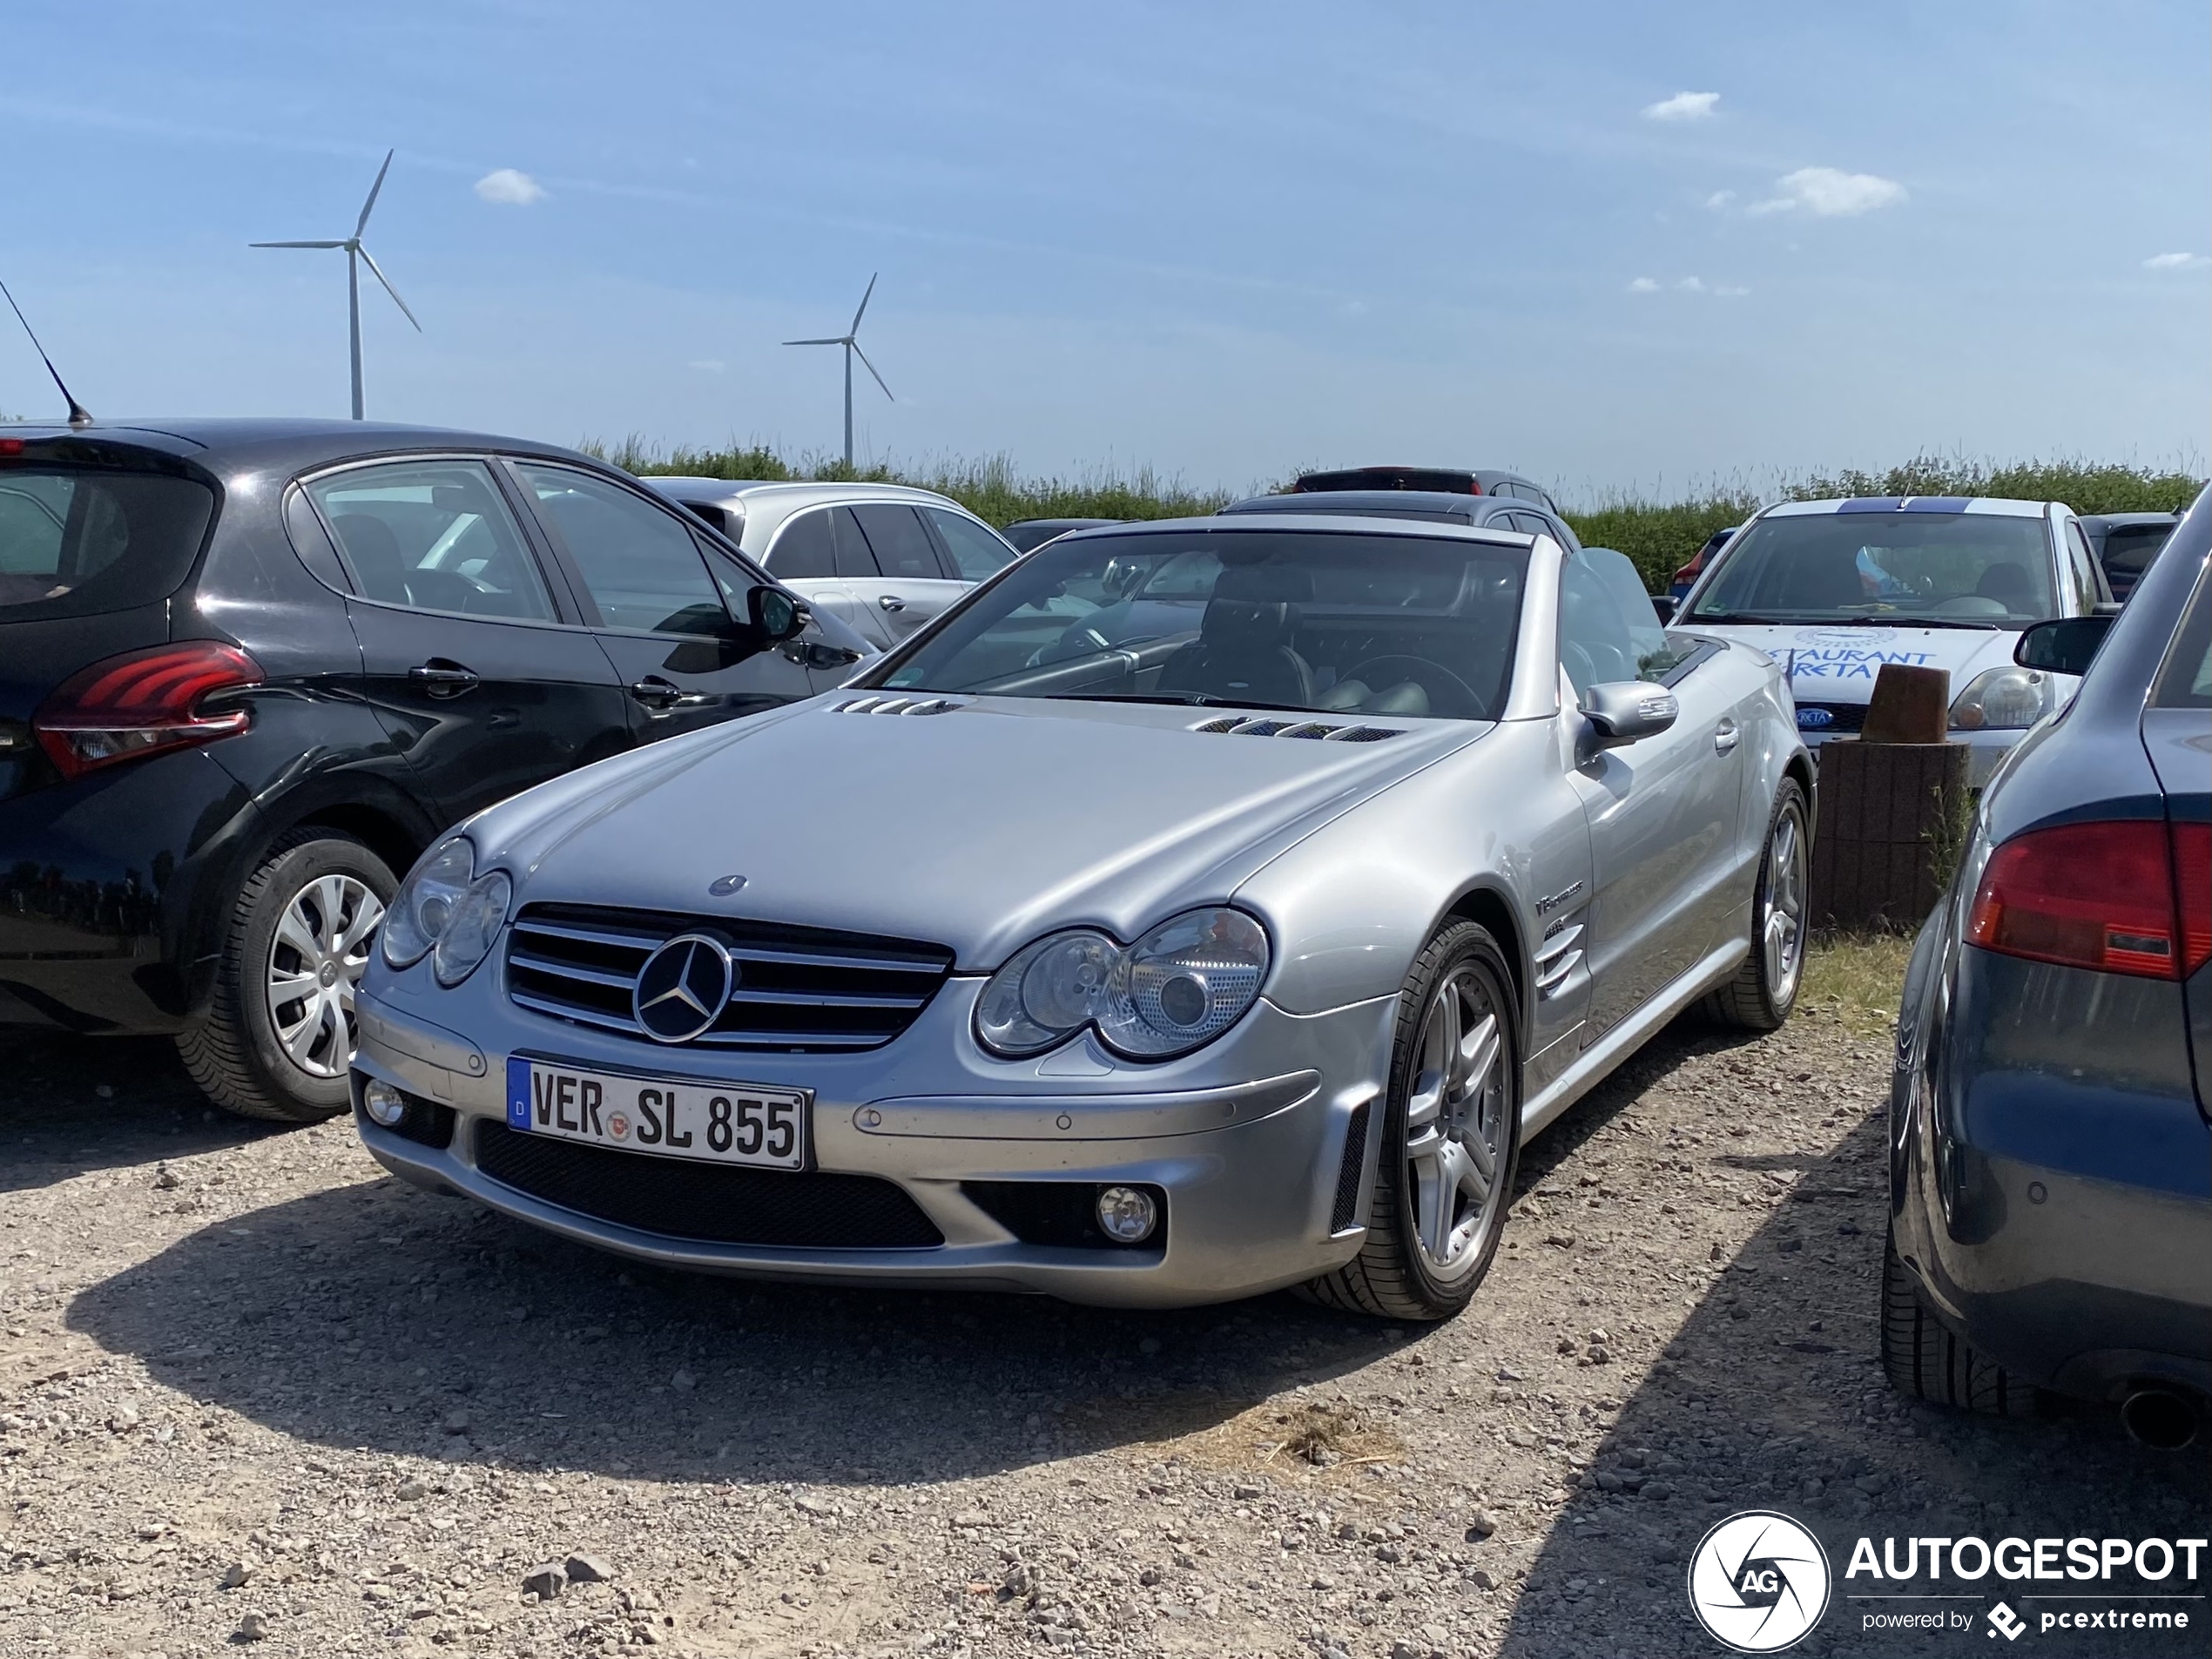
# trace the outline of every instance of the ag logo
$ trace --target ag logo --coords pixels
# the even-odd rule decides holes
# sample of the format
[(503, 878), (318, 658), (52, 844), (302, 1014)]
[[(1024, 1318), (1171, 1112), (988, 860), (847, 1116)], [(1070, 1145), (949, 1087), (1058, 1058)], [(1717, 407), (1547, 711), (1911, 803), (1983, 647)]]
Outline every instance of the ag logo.
[(1771, 1512), (1751, 1511), (1731, 1515), (1707, 1532), (1690, 1558), (1688, 1587), (1691, 1608), (1708, 1632), (1724, 1645), (1742, 1654), (1776, 1653), (1796, 1643), (1817, 1625), (1831, 1598), (1831, 1571), (1824, 1548), (1814, 1535), (1793, 1519)]

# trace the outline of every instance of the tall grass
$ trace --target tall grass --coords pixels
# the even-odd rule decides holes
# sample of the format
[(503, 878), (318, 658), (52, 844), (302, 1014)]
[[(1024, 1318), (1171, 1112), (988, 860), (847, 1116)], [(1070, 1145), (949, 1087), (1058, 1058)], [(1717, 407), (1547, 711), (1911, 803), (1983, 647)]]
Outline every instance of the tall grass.
[[(2007, 462), (1923, 454), (1878, 474), (1858, 469), (1778, 479), (1766, 492), (1731, 484), (1669, 502), (1624, 497), (1564, 510), (1565, 519), (1586, 544), (1615, 548), (1630, 556), (1652, 591), (1663, 591), (1670, 577), (1715, 531), (1738, 523), (1766, 502), (1858, 496), (1983, 496), (2062, 501), (2081, 513), (2183, 509), (2205, 482), (2188, 470), (2067, 460)], [(737, 480), (850, 480), (907, 483), (947, 495), (995, 525), (1035, 517), (1157, 518), (1211, 513), (1243, 492), (1198, 489), (1149, 468), (1096, 469), (1076, 478), (1023, 476), (1007, 456), (940, 460), (907, 467), (885, 462), (847, 469), (841, 461), (814, 454), (790, 459), (758, 444), (662, 450), (633, 436), (614, 445), (588, 440), (580, 447), (637, 475), (688, 475)]]

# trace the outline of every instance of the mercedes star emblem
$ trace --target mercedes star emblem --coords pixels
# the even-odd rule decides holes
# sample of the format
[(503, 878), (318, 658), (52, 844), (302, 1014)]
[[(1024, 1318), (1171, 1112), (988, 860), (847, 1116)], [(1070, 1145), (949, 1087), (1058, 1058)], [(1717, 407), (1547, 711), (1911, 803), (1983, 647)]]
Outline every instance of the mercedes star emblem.
[(746, 884), (746, 876), (733, 873), (721, 876), (710, 882), (707, 891), (711, 896), (720, 897), (730, 896), (743, 888)]
[(669, 941), (650, 955), (638, 972), (632, 995), (633, 1012), (641, 1028), (653, 1039), (671, 1044), (691, 1041), (710, 1028), (720, 1013), (732, 988), (736, 973), (727, 951), (718, 941), (701, 934), (685, 934)]

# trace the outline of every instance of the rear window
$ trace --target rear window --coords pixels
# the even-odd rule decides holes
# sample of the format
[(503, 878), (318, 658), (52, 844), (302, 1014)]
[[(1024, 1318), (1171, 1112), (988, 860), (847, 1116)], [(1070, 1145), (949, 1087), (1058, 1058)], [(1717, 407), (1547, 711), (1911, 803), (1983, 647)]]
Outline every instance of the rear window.
[(195, 481), (161, 475), (42, 465), (0, 468), (0, 620), (87, 615), (128, 609), (165, 598), (176, 590), (191, 569), (215, 508), (213, 491)]
[(2103, 546), (2102, 562), (2108, 580), (2116, 590), (2123, 591), (2134, 585), (2173, 533), (2174, 525), (2168, 524), (2116, 527), (2107, 533)]
[(2152, 698), (2155, 707), (2203, 710), (2212, 707), (2212, 581), (2200, 579), (2186, 615), (2173, 640)]
[(1694, 609), (1693, 620), (1709, 622), (1911, 622), (2020, 625), (2057, 616), (2050, 540), (2044, 519), (1982, 514), (1922, 512), (1847, 513), (1771, 516), (1756, 522), (1731, 543)]

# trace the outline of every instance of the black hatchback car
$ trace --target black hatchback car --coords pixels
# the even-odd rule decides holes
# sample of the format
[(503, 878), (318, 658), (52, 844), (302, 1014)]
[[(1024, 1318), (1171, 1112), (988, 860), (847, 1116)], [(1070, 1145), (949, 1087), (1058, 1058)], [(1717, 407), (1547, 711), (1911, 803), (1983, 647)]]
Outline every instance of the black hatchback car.
[(841, 681), (867, 647), (833, 618), (817, 618), (705, 526), (602, 463), (557, 448), (460, 432), (299, 421), (0, 427), (0, 1022), (42, 1022), (89, 1034), (174, 1034), (192, 1076), (220, 1105), (253, 1116), (311, 1122), (347, 1106), (354, 986), (397, 879), (443, 828), (506, 795), (639, 743), (807, 697)]
[(1919, 934), (1905, 986), (1890, 1113), (1892, 1218), (1884, 1285), (1883, 1354), (1892, 1380), (1909, 1393), (2006, 1415), (2040, 1409), (2047, 1393), (2116, 1403), (2129, 1430), (2151, 1445), (2182, 1445), (2212, 1415), (2212, 492), (2205, 493), (2120, 614), (2047, 621), (2022, 633), (2014, 655), (2024, 668), (2087, 675), (2068, 708), (2029, 732), (1989, 785), (1953, 886)]

